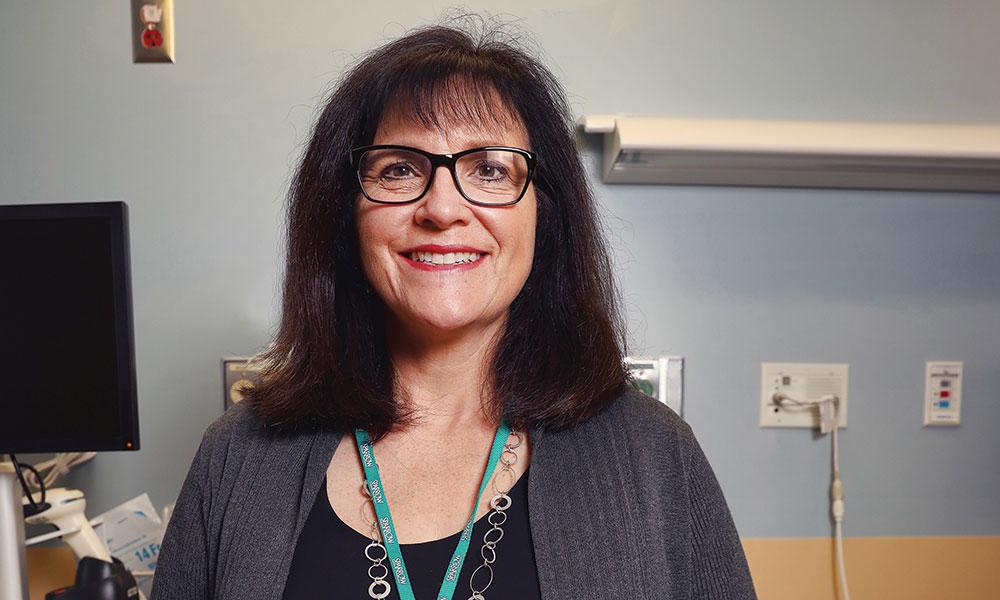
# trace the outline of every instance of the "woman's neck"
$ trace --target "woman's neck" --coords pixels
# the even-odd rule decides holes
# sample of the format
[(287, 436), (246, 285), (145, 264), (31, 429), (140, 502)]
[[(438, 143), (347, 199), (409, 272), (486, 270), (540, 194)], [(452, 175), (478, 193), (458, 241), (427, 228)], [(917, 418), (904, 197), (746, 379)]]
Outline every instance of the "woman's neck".
[(410, 330), (404, 332), (396, 329), (397, 334), (390, 333), (388, 341), (399, 389), (416, 418), (408, 429), (420, 429), (430, 433), (455, 432), (457, 428), (495, 429), (496, 425), (483, 411), (485, 383), (490, 375), (492, 343), (503, 324), (499, 323), (485, 330), (426, 335)]

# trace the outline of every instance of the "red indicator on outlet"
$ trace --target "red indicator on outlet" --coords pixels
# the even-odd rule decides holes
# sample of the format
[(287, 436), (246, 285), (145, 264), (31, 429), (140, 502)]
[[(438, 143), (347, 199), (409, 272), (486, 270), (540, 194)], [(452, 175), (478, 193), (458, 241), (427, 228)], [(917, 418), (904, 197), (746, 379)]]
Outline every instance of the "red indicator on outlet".
[(142, 34), (141, 39), (142, 43), (145, 48), (157, 48), (163, 46), (163, 38), (161, 32), (155, 29), (147, 29)]
[(946, 398), (950, 397), (950, 391), (946, 390), (942, 390), (941, 392), (940, 390), (940, 397), (942, 398)]

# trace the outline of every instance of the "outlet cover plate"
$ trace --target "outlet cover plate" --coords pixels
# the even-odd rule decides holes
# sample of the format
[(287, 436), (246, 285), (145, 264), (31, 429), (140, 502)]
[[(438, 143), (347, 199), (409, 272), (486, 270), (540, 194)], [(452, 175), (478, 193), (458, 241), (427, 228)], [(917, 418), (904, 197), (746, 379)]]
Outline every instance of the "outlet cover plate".
[[(174, 26), (174, 19), (173, 0), (131, 0), (129, 20), (132, 28), (132, 41), (133, 63), (175, 63)], [(144, 10), (152, 9), (159, 20), (148, 25), (144, 23)], [(149, 43), (152, 39), (156, 43)]]
[(848, 364), (838, 363), (761, 363), (760, 427), (819, 428), (819, 416), (817, 407), (802, 407), (785, 404), (779, 407), (773, 401), (774, 393), (780, 391), (790, 397), (803, 402), (818, 399), (829, 394), (837, 395), (839, 402), (838, 425), (844, 429), (847, 425), (848, 387)]

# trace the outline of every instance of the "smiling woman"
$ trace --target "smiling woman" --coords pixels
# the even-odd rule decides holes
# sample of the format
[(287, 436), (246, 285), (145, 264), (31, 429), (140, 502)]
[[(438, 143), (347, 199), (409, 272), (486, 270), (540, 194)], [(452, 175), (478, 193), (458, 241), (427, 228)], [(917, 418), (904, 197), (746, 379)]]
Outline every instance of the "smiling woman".
[(552, 75), (499, 28), (476, 33), (453, 27), (429, 27), (385, 45), (365, 57), (339, 81), (316, 125), (290, 194), (287, 263), (281, 326), (272, 345), (262, 356), (262, 382), (206, 432), (164, 538), (152, 597), (159, 599), (368, 597), (373, 598), (753, 598), (754, 593), (736, 531), (717, 482), (689, 428), (669, 408), (629, 389), (623, 361), (624, 341), (611, 268), (562, 91)]
[[(263, 421), (286, 430), (317, 421), (350, 430), (363, 424), (377, 440), (392, 429), (408, 426), (420, 411), (392, 343), (464, 338), (471, 347), (451, 356), (475, 355), (484, 371), (471, 390), (449, 389), (449, 396), (473, 397), (493, 423), (506, 414), (514, 428), (569, 426), (586, 421), (617, 397), (625, 381), (624, 342), (613, 276), (588, 185), (572, 134), (571, 119), (561, 88), (545, 67), (511, 43), (514, 31), (487, 27), (476, 36), (455, 28), (438, 27), (416, 31), (367, 55), (340, 81), (319, 118), (291, 192), (283, 319), (274, 343), (262, 360), (269, 367), (262, 384), (248, 394), (249, 403)], [(436, 266), (458, 251), (479, 254), (478, 260), (448, 270)]]

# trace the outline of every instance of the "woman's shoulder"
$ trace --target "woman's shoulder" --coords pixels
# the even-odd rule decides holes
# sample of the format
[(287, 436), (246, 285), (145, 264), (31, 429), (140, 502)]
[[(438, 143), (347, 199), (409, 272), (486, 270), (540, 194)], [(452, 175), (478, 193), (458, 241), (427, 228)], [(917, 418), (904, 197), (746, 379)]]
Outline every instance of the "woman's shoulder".
[(266, 434), (266, 429), (253, 410), (247, 403), (242, 402), (234, 405), (213, 421), (205, 430), (202, 437), (202, 450), (218, 450), (234, 445), (250, 443), (256, 438)]
[(609, 405), (606, 409), (594, 417), (588, 422), (591, 426), (607, 430), (613, 429), (640, 446), (644, 443), (660, 444), (664, 442), (675, 443), (685, 441), (692, 436), (691, 428), (676, 412), (664, 403), (641, 392), (630, 385), (626, 385), (616, 398)]
[(672, 430), (677, 428), (689, 430), (688, 426), (678, 414), (664, 403), (641, 392), (630, 385), (626, 385), (622, 391), (603, 413), (599, 414), (596, 418), (600, 418), (609, 413), (617, 413), (618, 418), (623, 418), (661, 428), (665, 427)]
[(691, 429), (686, 422), (669, 407), (627, 385), (604, 410), (584, 423), (570, 429), (542, 432), (543, 445), (552, 447), (555, 452), (572, 452), (574, 448), (585, 446), (597, 450), (614, 458), (627, 459), (634, 463), (657, 463), (662, 465), (666, 462), (683, 466), (696, 443)]
[(244, 461), (255, 455), (278, 449), (271, 447), (278, 443), (282, 449), (288, 450), (295, 446), (302, 447), (308, 446), (314, 440), (316, 432), (303, 430), (294, 432), (284, 431), (266, 425), (247, 402), (241, 402), (232, 406), (210, 424), (204, 431), (195, 462), (205, 465), (221, 465)]
[(211, 436), (217, 438), (223, 438), (241, 434), (250, 434), (263, 429), (263, 425), (251, 406), (246, 402), (239, 402), (229, 408), (209, 425), (205, 432), (206, 436)]

